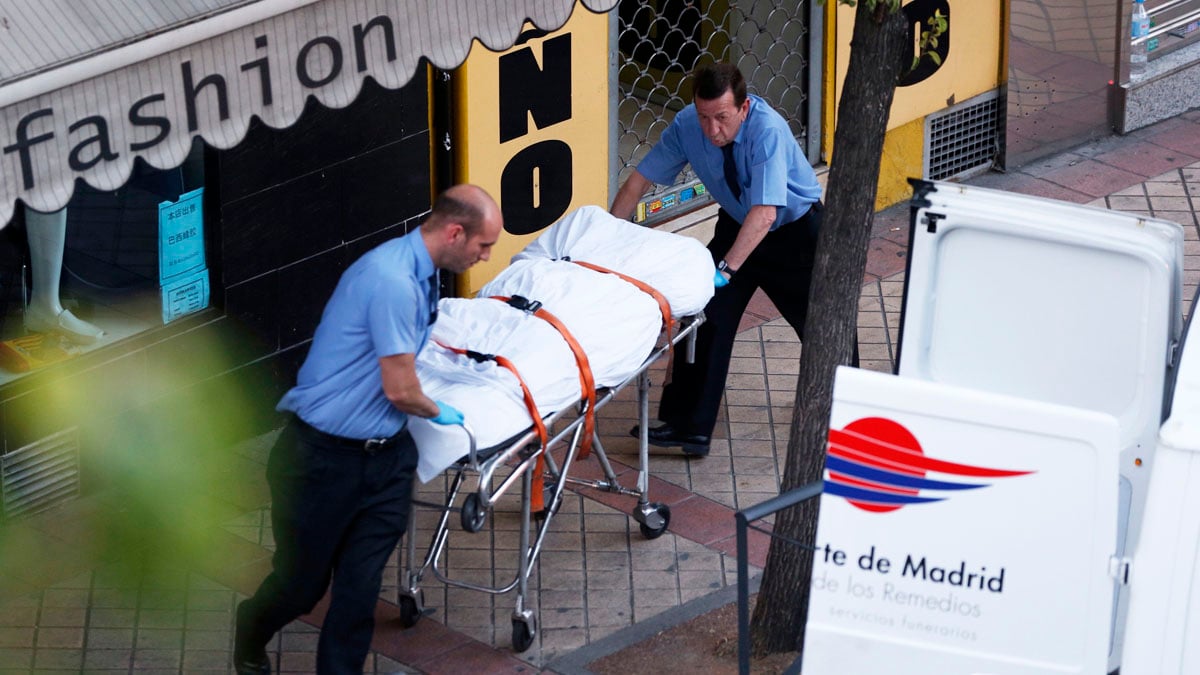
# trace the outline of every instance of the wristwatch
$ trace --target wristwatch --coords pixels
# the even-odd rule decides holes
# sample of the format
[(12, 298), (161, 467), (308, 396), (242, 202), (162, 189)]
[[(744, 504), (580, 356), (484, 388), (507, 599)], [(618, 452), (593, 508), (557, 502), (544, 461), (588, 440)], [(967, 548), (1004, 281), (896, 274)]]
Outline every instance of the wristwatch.
[(723, 272), (727, 274), (731, 279), (736, 273), (736, 269), (732, 267), (731, 268), (723, 258), (717, 263), (716, 268), (719, 272)]

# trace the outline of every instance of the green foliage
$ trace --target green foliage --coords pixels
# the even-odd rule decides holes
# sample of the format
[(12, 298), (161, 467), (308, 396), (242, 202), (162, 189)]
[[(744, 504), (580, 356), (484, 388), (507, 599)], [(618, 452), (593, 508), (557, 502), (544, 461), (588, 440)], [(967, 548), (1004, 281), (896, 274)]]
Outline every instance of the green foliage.
[[(109, 401), (96, 399), (96, 391), (65, 380), (50, 384), (33, 395), (41, 397), (40, 406), (78, 424), (87, 498), (59, 507), (69, 519), (62, 533), (22, 522), (0, 527), (0, 576), (30, 569), (67, 554), (74, 569), (95, 569), (121, 560), (132, 564), (120, 566), (119, 573), (140, 574), (142, 567), (157, 569), (219, 569), (229, 561), (230, 552), (212, 543), (228, 540), (215, 535), (244, 510), (242, 505), (256, 503), (257, 484), (247, 480), (246, 471), (256, 466), (234, 452), (232, 438), (247, 439), (255, 433), (249, 421), (254, 410), (270, 405), (242, 382), (229, 377), (197, 381), (203, 376), (231, 371), (239, 363), (226, 345), (197, 336), (189, 342), (188, 357), (144, 373), (137, 381), (111, 383), (110, 399), (122, 401), (130, 389), (149, 401), (125, 410), (114, 410)], [(35, 515), (27, 523), (42, 523)]]
[[(941, 65), (941, 58), (935, 51), (939, 42), (939, 37), (946, 32), (948, 25), (947, 19), (939, 10), (935, 10), (935, 15), (926, 21), (927, 29), (922, 31), (920, 36), (918, 53), (915, 55), (910, 69), (916, 69), (921, 59), (927, 57), (937, 65)], [(868, 9), (875, 14), (885, 9), (887, 13), (894, 13), (900, 11), (903, 0), (864, 0)], [(837, 0), (838, 4), (850, 7), (857, 7), (857, 0)], [(817, 0), (823, 4), (826, 0)]]
[(921, 58), (928, 56), (936, 65), (941, 65), (941, 57), (934, 51), (938, 47), (939, 37), (946, 32), (948, 25), (947, 19), (938, 9), (926, 22), (927, 30), (922, 31), (919, 42), (919, 50), (912, 63), (912, 69), (916, 68)]

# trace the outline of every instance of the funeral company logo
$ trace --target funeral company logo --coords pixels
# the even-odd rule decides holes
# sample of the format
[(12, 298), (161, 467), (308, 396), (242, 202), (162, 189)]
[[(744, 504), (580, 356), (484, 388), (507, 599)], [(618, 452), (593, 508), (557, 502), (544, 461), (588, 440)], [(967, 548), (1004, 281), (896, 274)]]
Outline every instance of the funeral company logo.
[[(842, 497), (855, 507), (872, 512), (891, 512), (908, 505), (942, 501), (955, 491), (978, 489), (991, 485), (979, 479), (1014, 477), (1033, 472), (989, 468), (945, 461), (926, 456), (918, 441), (907, 428), (891, 420), (875, 417), (854, 420), (840, 430), (830, 429), (824, 488), (826, 494)], [(962, 482), (955, 480), (926, 478), (931, 473), (968, 480)]]

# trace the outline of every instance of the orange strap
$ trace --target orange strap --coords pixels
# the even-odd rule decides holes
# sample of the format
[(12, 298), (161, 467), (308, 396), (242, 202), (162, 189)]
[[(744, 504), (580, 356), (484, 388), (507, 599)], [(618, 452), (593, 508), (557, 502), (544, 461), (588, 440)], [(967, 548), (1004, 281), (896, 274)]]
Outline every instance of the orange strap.
[(663, 326), (666, 331), (668, 345), (674, 335), (675, 324), (669, 303), (664, 295), (659, 291), (645, 282), (617, 271), (602, 267), (585, 261), (571, 260), (571, 262), (592, 270), (603, 273), (612, 274), (632, 284), (639, 289), (653, 297), (658, 304), (663, 318)]
[(513, 363), (504, 356), (498, 355), (484, 354), (465, 349), (449, 346), (439, 341), (434, 341), (440, 346), (454, 353), (468, 356), (477, 361), (489, 360), (508, 370), (515, 376), (522, 391), (524, 402), (529, 412), (540, 441), (544, 445), (548, 440), (548, 433), (530, 390)]
[[(581, 390), (581, 395), (587, 402), (584, 419), (584, 437), (580, 445), (579, 457), (584, 458), (589, 454), (595, 429), (595, 401), (596, 395), (594, 379), (586, 353), (564, 324), (556, 317), (543, 308), (540, 303), (535, 302), (524, 308), (512, 304), (512, 298), (505, 296), (490, 296), (494, 299), (502, 301), (528, 312), (548, 322), (557, 330), (573, 351), (578, 366)], [(523, 302), (530, 303), (522, 298)]]
[[(668, 300), (661, 292), (643, 281), (616, 271), (583, 261), (571, 260), (573, 262), (584, 267), (598, 272), (612, 274), (632, 284), (644, 292), (652, 296), (658, 304), (663, 318), (663, 325), (666, 339), (665, 343), (669, 348), (674, 338), (675, 323)], [(667, 379), (673, 372), (674, 349), (668, 351), (666, 367)]]
[[(477, 361), (489, 360), (510, 371), (516, 378), (521, 389), (524, 401), (538, 436), (541, 445), (544, 449), (548, 442), (548, 432), (541, 417), (531, 392), (513, 363), (505, 357), (498, 355), (484, 354), (470, 350), (450, 346), (435, 340), (438, 345), (454, 353), (467, 356)], [(539, 455), (534, 478), (535, 483), (533, 493), (531, 497), (531, 510), (536, 511), (544, 510), (542, 482), (543, 465), (541, 455)]]

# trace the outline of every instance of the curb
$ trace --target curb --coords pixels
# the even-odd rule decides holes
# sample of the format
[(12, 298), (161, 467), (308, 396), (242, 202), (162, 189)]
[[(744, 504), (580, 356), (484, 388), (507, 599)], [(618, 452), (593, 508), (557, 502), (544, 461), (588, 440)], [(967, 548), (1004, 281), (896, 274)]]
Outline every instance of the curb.
[[(563, 675), (593, 675), (585, 666), (595, 661), (646, 640), (661, 632), (731, 603), (737, 602), (737, 587), (736, 583), (655, 615), (644, 621), (633, 624), (550, 662), (545, 665), (542, 672)], [(749, 593), (757, 592), (760, 582), (760, 575), (753, 575), (749, 581)]]

